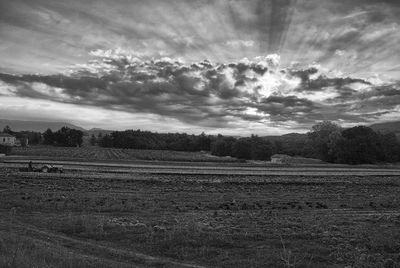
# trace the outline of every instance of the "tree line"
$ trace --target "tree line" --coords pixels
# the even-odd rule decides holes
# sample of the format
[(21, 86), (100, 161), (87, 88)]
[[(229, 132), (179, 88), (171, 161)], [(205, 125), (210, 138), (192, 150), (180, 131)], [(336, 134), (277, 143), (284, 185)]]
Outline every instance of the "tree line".
[(33, 144), (40, 144), (42, 141), (42, 135), (40, 132), (28, 131), (13, 131), (8, 125), (4, 127), (3, 132), (4, 133), (9, 134), (14, 136), (21, 142), (21, 146), (25, 146), (28, 144), (26, 143)]
[(292, 156), (310, 157), (333, 163), (356, 164), (388, 162), (400, 162), (400, 144), (394, 133), (384, 133), (376, 132), (367, 126), (358, 126), (345, 129), (332, 122), (326, 121), (314, 125), (306, 135), (298, 134), (286, 135), (278, 137), (263, 137), (255, 136), (238, 138), (220, 135), (191, 135), (184, 133), (156, 133), (148, 131), (134, 130), (116, 131), (104, 136), (96, 138), (92, 136), (91, 143), (104, 147), (139, 149), (171, 150), (182, 151), (207, 151), (216, 156), (228, 156), (251, 160), (270, 160), (273, 154), (286, 154)]
[(43, 134), (43, 144), (59, 146), (68, 147), (81, 147), (83, 142), (83, 135), (84, 133), (80, 130), (73, 129), (66, 127), (62, 127), (62, 128), (55, 132), (54, 133), (51, 129), (47, 129)]
[[(284, 154), (292, 156), (300, 156), (320, 159), (327, 162), (334, 163), (357, 164), (391, 162), (400, 162), (400, 142), (394, 133), (381, 133), (365, 126), (358, 126), (350, 128), (343, 128), (332, 122), (326, 121), (314, 125), (307, 134), (294, 134), (272, 137), (260, 137), (255, 135), (238, 138), (230, 136), (201, 134), (197, 135), (182, 133), (160, 133), (138, 130), (115, 131), (109, 134), (96, 136), (92, 135), (89, 140), (91, 145), (97, 145), (103, 147), (109, 147), (133, 149), (170, 150), (179, 151), (207, 151), (216, 156), (228, 156), (250, 160), (269, 160), (273, 154)], [(82, 131), (64, 127), (54, 132), (50, 128), (43, 133), (25, 131), (13, 132), (8, 126), (2, 131), (18, 137), (28, 138), (30, 144), (44, 144), (56, 146), (66, 146), (71, 147), (82, 146), (84, 133)]]
[(400, 162), (400, 145), (399, 141), (394, 133), (384, 133), (376, 132), (371, 128), (364, 126), (357, 126), (345, 129), (334, 123), (327, 121), (313, 126), (308, 136), (314, 148), (314, 155), (318, 158), (330, 163), (361, 164), (370, 164), (382, 162)]
[(3, 129), (3, 133), (9, 134), (14, 136), (20, 141), (22, 148), (28, 144), (33, 145), (42, 144), (58, 146), (73, 147), (82, 146), (84, 133), (82, 131), (73, 129), (67, 127), (63, 127), (60, 129), (54, 132), (50, 129), (47, 129), (44, 133), (39, 132), (29, 131), (13, 131), (8, 125)]

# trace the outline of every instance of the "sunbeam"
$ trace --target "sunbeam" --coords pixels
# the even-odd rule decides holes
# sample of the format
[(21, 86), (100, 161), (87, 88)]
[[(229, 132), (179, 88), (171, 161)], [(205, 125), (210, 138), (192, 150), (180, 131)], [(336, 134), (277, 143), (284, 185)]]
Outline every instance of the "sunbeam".
[[(103, 0), (78, 1), (16, 0), (12, 1), (0, 1), (0, 103), (5, 104), (7, 97), (19, 98), (36, 103), (41, 100), (82, 105), (94, 111), (108, 109), (132, 115), (132, 123), (137, 113), (146, 113), (176, 120), (187, 126), (201, 126), (218, 130), (259, 132), (280, 124), (285, 126), (282, 131), (301, 128), (305, 129), (317, 121), (325, 119), (340, 120), (350, 125), (375, 120), (387, 120), (387, 114), (396, 117), (399, 109), (400, 49), (399, 19), (400, 5), (395, 1), (356, 0), (352, 1), (306, 0), (223, 0), (219, 1), (197, 0), (190, 1), (178, 0), (138, 0), (132, 1), (118, 0), (116, 4)], [(380, 116), (368, 116), (382, 110), (387, 111)], [(155, 120), (154, 125), (163, 123)]]

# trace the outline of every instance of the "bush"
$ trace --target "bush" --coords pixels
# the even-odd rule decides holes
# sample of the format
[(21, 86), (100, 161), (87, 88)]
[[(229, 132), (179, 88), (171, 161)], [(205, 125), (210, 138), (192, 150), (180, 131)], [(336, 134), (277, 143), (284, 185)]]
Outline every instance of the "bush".
[(240, 159), (251, 159), (252, 151), (252, 145), (249, 139), (244, 138), (240, 138), (233, 144), (232, 151), (234, 156)]
[(12, 147), (10, 146), (4, 145), (0, 145), (0, 154), (4, 154), (8, 155), (11, 154), (12, 150)]
[(231, 137), (221, 137), (223, 136), (219, 137), (211, 144), (211, 151), (212, 155), (219, 156), (232, 156), (232, 147), (235, 141), (235, 139)]
[(325, 161), (347, 164), (371, 164), (387, 162), (396, 162), (400, 160), (400, 143), (398, 142), (394, 133), (377, 133), (371, 128), (364, 126), (357, 126), (343, 130), (336, 124), (329, 122), (323, 122), (314, 126), (308, 134), (311, 144), (315, 149), (318, 158)]
[(79, 130), (73, 129), (66, 127), (62, 127), (61, 129), (53, 133), (51, 129), (47, 129), (43, 134), (43, 139), (44, 139), (43, 143), (49, 145), (53, 145), (69, 147), (81, 147), (83, 140), (83, 132)]

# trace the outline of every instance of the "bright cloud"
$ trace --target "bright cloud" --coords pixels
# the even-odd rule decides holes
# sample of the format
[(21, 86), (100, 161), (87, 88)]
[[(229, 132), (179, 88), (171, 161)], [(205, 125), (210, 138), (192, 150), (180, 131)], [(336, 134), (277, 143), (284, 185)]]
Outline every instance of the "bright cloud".
[(399, 116), (400, 44), (399, 24), (400, 2), (392, 0), (375, 1), (369, 0), (336, 1), (326, 0), (245, 0), (197, 1), (175, 0), (127, 1), (119, 0), (77, 1), (16, 0), (0, 2), (0, 16), (2, 20), (0, 35), (0, 107), (6, 107), (10, 98), (25, 104), (23, 114), (8, 105), (8, 110), (23, 117), (36, 113), (42, 119), (65, 116), (84, 106), (88, 120), (82, 119), (83, 123), (96, 122), (100, 127), (104, 113), (115, 116), (111, 122), (128, 128), (131, 124), (141, 128), (175, 126), (180, 129), (216, 131), (238, 133), (288, 132), (296, 129), (306, 129), (318, 120), (332, 120), (348, 124), (385, 120)]

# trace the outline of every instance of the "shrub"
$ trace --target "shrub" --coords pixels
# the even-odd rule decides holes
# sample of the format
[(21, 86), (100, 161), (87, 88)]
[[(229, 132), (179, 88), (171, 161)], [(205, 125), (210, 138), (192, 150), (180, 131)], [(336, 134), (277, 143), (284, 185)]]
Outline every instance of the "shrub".
[(11, 154), (12, 150), (12, 147), (10, 146), (4, 145), (0, 145), (0, 154), (4, 154), (8, 155)]

